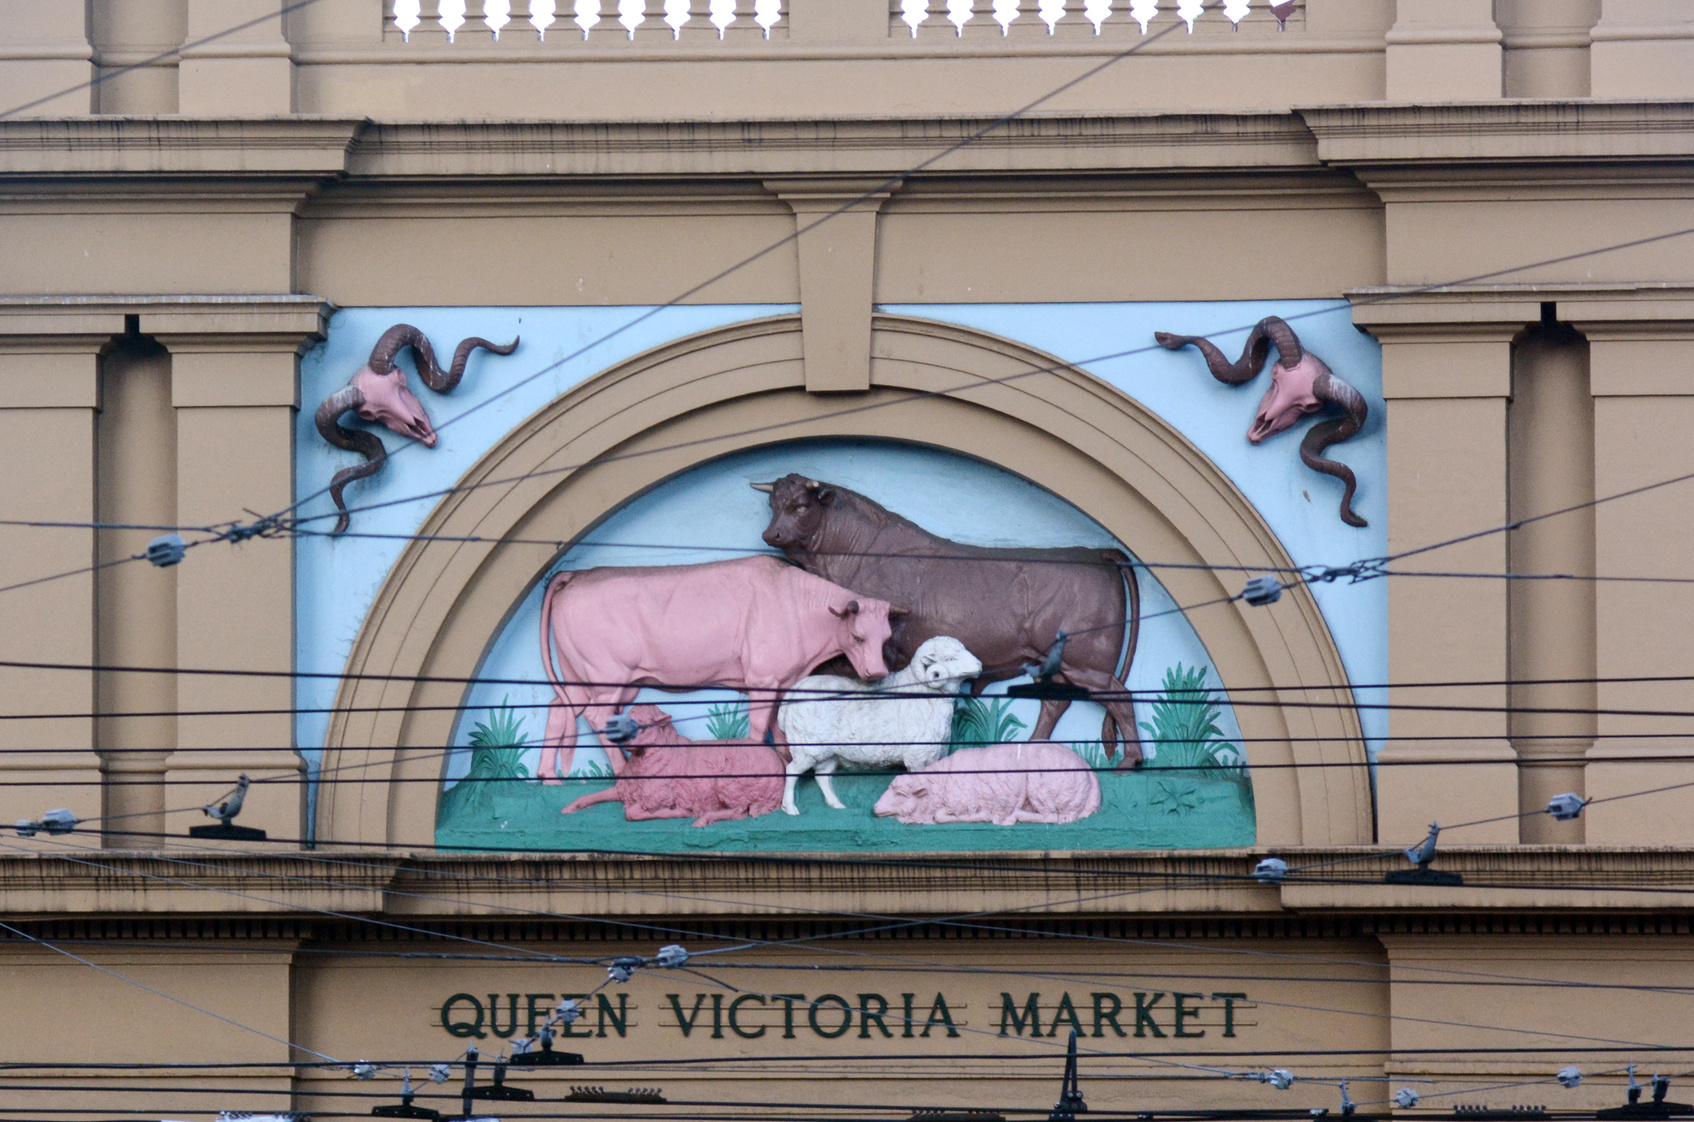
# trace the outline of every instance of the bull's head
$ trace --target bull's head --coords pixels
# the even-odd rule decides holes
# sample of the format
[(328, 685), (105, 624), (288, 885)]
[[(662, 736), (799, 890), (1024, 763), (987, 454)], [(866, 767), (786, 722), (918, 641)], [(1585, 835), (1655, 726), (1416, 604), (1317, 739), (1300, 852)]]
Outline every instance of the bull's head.
[(753, 489), (769, 494), (772, 517), (761, 537), (766, 543), (785, 552), (801, 549), (814, 548), (828, 507), (836, 500), (837, 492), (832, 486), (794, 474), (789, 474), (771, 483), (752, 483)]
[(314, 419), (320, 434), (334, 446), (361, 453), (367, 462), (336, 472), (328, 491), (340, 515), (332, 534), (345, 531), (350, 520), (343, 498), (344, 487), (354, 480), (374, 475), (384, 464), (387, 451), (378, 436), (365, 430), (343, 428), (339, 419), (350, 409), (367, 421), (381, 424), (396, 433), (434, 448), (438, 437), (422, 404), (410, 390), (405, 370), (393, 364), (401, 348), (412, 347), (420, 377), (429, 388), (439, 393), (450, 393), (460, 382), (470, 353), (479, 347), (506, 356), (518, 346), (519, 338), (501, 347), (477, 336), (460, 341), (449, 370), (439, 368), (427, 337), (415, 327), (399, 323), (384, 332), (373, 348), (367, 364), (354, 374), (348, 385), (321, 402)]
[(892, 636), (891, 619), (906, 613), (902, 610), (891, 607), (884, 601), (867, 598), (862, 601), (854, 598), (841, 607), (831, 606), (828, 610), (840, 620), (837, 634), (842, 650), (860, 678), (870, 680), (885, 677), (889, 672), (883, 653), (883, 646)]
[(1272, 384), (1262, 400), (1246, 438), (1255, 444), (1294, 425), (1301, 417), (1320, 411), (1329, 405), (1338, 406), (1343, 416), (1316, 424), (1308, 431), (1300, 446), (1301, 459), (1309, 468), (1342, 479), (1344, 488), (1339, 517), (1350, 526), (1363, 527), (1368, 523), (1350, 508), (1357, 484), (1353, 471), (1344, 464), (1320, 456), (1329, 445), (1348, 439), (1360, 431), (1368, 415), (1366, 402), (1356, 389), (1335, 375), (1320, 358), (1304, 350), (1294, 331), (1279, 316), (1262, 319), (1251, 331), (1241, 357), (1232, 364), (1216, 346), (1204, 337), (1155, 333), (1155, 340), (1172, 351), (1191, 345), (1200, 349), (1214, 378), (1230, 386), (1244, 385), (1258, 376), (1273, 344), (1279, 355), (1272, 372)]

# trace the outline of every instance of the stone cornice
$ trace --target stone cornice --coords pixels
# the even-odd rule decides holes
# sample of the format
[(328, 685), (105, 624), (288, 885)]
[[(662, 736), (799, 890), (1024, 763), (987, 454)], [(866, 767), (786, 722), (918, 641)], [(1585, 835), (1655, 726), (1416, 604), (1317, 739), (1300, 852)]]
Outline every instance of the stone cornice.
[(62, 118), (23, 118), (0, 121), (0, 181), (17, 176), (89, 177), (170, 176), (257, 178), (261, 177), (316, 178), (340, 175), (345, 168), (350, 147), (365, 123), (362, 119), (314, 117), (201, 119), (174, 117), (95, 116)]
[(982, 854), (970, 859), (890, 856), (847, 859), (582, 855), (390, 855), (322, 850), (310, 855), (194, 851), (175, 861), (170, 855), (91, 851), (69, 862), (52, 853), (0, 856), (0, 906), (13, 915), (264, 914), (301, 918), (326, 911), (403, 915), (416, 920), (584, 920), (616, 916), (779, 917), (795, 919), (861, 914), (945, 915), (1024, 908), (1035, 917), (1202, 915), (1258, 920), (1341, 912), (1390, 918), (1460, 911), (1482, 915), (1577, 915), (1595, 911), (1678, 912), (1694, 907), (1694, 848), (1540, 847), (1455, 847), (1442, 848), (1438, 867), (1465, 875), (1466, 887), (1384, 886), (1382, 873), (1406, 866), (1399, 851), (1318, 848), (1281, 852), (1291, 865), (1322, 868), (1276, 887), (1257, 884), (1247, 876), (1266, 851), (1226, 850), (1200, 853)]
[(304, 343), (321, 337), (332, 306), (318, 296), (256, 294), (252, 295), (60, 295), (0, 297), (0, 340), (85, 334), (112, 335), (124, 333), (126, 316), (136, 316), (141, 334), (198, 337), (297, 339)]
[[(1683, 333), (1694, 320), (1694, 283), (1621, 283), (1567, 283), (1440, 286), (1385, 286), (1351, 289), (1344, 294), (1353, 305), (1353, 322), (1377, 335), (1434, 327), (1518, 327), (1538, 321), (1542, 303), (1555, 303), (1557, 319), (1586, 329), (1587, 325), (1628, 324), (1636, 336), (1658, 324)], [(1694, 232), (1687, 239), (1694, 246)]]
[(1329, 165), (1352, 168), (1381, 168), (1438, 164), (1497, 165), (1532, 163), (1620, 163), (1694, 158), (1694, 101), (1503, 101), (1420, 105), (1379, 104), (1299, 108), (1295, 110), (1317, 138), (1319, 158)]

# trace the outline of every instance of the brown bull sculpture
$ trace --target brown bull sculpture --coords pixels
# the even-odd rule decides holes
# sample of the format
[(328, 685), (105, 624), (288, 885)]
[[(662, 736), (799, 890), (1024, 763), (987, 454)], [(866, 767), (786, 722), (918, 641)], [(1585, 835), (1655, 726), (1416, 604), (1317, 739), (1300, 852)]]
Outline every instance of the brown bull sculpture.
[(356, 372), (348, 384), (321, 402), (314, 421), (321, 435), (332, 445), (362, 454), (367, 462), (340, 470), (333, 477), (328, 491), (340, 515), (331, 534), (340, 534), (349, 526), (349, 515), (343, 497), (344, 488), (353, 481), (376, 474), (386, 463), (386, 447), (373, 432), (341, 426), (340, 419), (347, 411), (356, 411), (360, 419), (381, 424), (399, 435), (415, 439), (427, 447), (434, 447), (438, 437), (420, 400), (410, 391), (405, 370), (393, 364), (398, 352), (409, 345), (413, 350), (420, 379), (434, 392), (445, 394), (458, 387), (471, 352), (479, 347), (500, 355), (510, 355), (519, 343), (518, 337), (504, 347), (475, 336), (466, 338), (457, 347), (449, 370), (440, 369), (429, 341), (422, 331), (408, 324), (397, 324), (385, 331), (374, 346), (366, 365)]
[[(972, 681), (972, 694), (980, 694), (989, 683), (1022, 676), (1028, 663), (1040, 663), (1063, 631), (1069, 634), (1056, 680), (1115, 695), (1105, 701), (1102, 740), (1109, 757), (1121, 739), (1126, 766), (1142, 759), (1134, 716), (1124, 682), (1137, 642), (1140, 594), (1129, 556), (1119, 550), (1088, 548), (992, 548), (967, 545), (934, 535), (855, 491), (791, 474), (771, 483), (753, 483), (755, 489), (769, 494), (772, 518), (762, 538), (805, 570), (863, 595), (894, 601), (909, 610), (894, 625), (884, 658), (892, 670), (903, 668), (924, 641), (941, 635), (956, 637), (983, 664), (983, 673)], [(1031, 739), (1046, 740), (1070, 702), (1045, 698)]]

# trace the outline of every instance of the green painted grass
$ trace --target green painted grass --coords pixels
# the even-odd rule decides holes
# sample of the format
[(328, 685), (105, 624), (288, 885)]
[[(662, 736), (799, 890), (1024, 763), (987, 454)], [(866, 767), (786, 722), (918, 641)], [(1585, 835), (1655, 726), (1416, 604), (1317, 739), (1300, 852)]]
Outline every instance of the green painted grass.
[(653, 853), (704, 850), (731, 852), (926, 852), (1004, 850), (1092, 850), (1236, 847), (1255, 843), (1253, 812), (1242, 806), (1234, 783), (1134, 771), (1101, 773), (1102, 809), (1090, 818), (1062, 825), (1022, 824), (1006, 827), (983, 824), (915, 826), (876, 817), (870, 809), (890, 781), (886, 775), (838, 774), (834, 786), (848, 809), (832, 810), (824, 804), (814, 781), (802, 780), (799, 790), (800, 817), (778, 813), (695, 829), (690, 819), (625, 821), (620, 803), (605, 803), (566, 817), (558, 812), (568, 801), (610, 785), (603, 779), (572, 779), (556, 787), (521, 781), (487, 784), (486, 812), (442, 815), (435, 833), (438, 847), (556, 850), (590, 849)]

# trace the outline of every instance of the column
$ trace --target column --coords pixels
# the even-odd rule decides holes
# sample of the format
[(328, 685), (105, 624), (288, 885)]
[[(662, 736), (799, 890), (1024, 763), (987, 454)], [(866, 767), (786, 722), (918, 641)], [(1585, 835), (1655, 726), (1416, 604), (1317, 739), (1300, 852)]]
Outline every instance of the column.
[(1387, 67), (1386, 96), (1388, 101), (1417, 103), (1498, 99), (1503, 91), (1503, 38), (1493, 16), (1493, 0), (1397, 0), (1397, 20), (1387, 34)]
[[(194, 549), (177, 570), (176, 649), (180, 668), (230, 669), (260, 672), (252, 676), (180, 675), (177, 748), (166, 761), (169, 802), (177, 806), (209, 801), (244, 773), (264, 783), (251, 789), (239, 822), (267, 830), (274, 839), (304, 836), (304, 765), (293, 744), (293, 550), (289, 539), (253, 539), (237, 544), (219, 542)], [(185, 525), (208, 525), (282, 511), (292, 500), (293, 427), (298, 406), (298, 352), (321, 333), (323, 305), (303, 298), (278, 298), (275, 307), (232, 314), (222, 323), (217, 308), (161, 310), (140, 320), (171, 351), (171, 397), (176, 416), (177, 519)]]
[[(1390, 735), (1377, 776), (1378, 839), (1391, 845), (1419, 841), (1433, 821), (1445, 825), (1517, 814), (1517, 772), (1507, 726), (1507, 581), (1400, 576), (1389, 578), (1389, 625)], [(1510, 391), (1511, 341), (1523, 324), (1442, 322), (1438, 318), (1464, 309), (1425, 310), (1407, 302), (1354, 307), (1354, 319), (1382, 342), (1389, 450), (1389, 553), (1394, 554), (1503, 525), (1508, 516), (1506, 403)], [(1393, 569), (1504, 574), (1507, 569), (1507, 534), (1497, 533), (1406, 559)], [(1453, 835), (1453, 844), (1516, 842), (1518, 823), (1510, 819)], [(1487, 682), (1474, 687), (1415, 684)]]
[[(1533, 518), (1508, 535), (1508, 561), (1515, 578), (1509, 586), (1511, 708), (1508, 725), (1519, 766), (1520, 839), (1526, 843), (1581, 844), (1585, 824), (1582, 819), (1560, 822), (1541, 812), (1555, 794), (1584, 791), (1584, 761), (1595, 739), (1596, 667), (1595, 583), (1595, 542), (1594, 477), (1594, 400), (1590, 391), (1588, 341), (1554, 319), (1554, 304), (1544, 305), (1543, 323), (1514, 347), (1512, 397), (1508, 412), (1509, 517), (1514, 522)], [(1562, 573), (1576, 579), (1528, 579)]]
[[(96, 572), (95, 534), (88, 527), (42, 528), (0, 525), (0, 585), (15, 586), (0, 592), (0, 661), (65, 664), (70, 670), (0, 666), (0, 774), (9, 785), (0, 787), (0, 823), (39, 819), (45, 811), (63, 807), (86, 819), (102, 815), (100, 762), (95, 750)], [(66, 323), (21, 301), (0, 309), (0, 476), (13, 482), (0, 490), (0, 520), (41, 520), (88, 523), (96, 519), (95, 414), (99, 405), (98, 353), (123, 327), (123, 317), (90, 313)]]
[(290, 114), (294, 109), (294, 66), (281, 15), (282, 0), (189, 0), (187, 45), (259, 19), (256, 24), (202, 45), (188, 45), (181, 51), (178, 85), (179, 112), (190, 116), (257, 116)]
[[(170, 401), (170, 356), (153, 340), (127, 333), (102, 359), (101, 408), (97, 425), (97, 508), (102, 522), (138, 528), (102, 530), (98, 537), (98, 560), (108, 564), (144, 551), (149, 541), (176, 522), (176, 422)], [(106, 777), (106, 808), (124, 834), (107, 835), (108, 847), (133, 849), (160, 847), (167, 829), (181, 833), (182, 822), (166, 818), (165, 764), (176, 737), (177, 684), (174, 674), (109, 669), (99, 673), (96, 685), (100, 714), (97, 741)], [(97, 642), (101, 663), (108, 667), (171, 668), (176, 665), (176, 570), (128, 561), (101, 571), (97, 603)]]
[(93, 88), (88, 84), (94, 75), (84, 4), (50, 0), (39, 2), (7, 4), (0, 25), (0, 111), (24, 109), (22, 116), (54, 116), (88, 114), (94, 103)]
[(1603, 0), (1600, 19), (1591, 32), (1591, 70), (1592, 96), (1599, 98), (1673, 98), (1694, 96), (1694, 7), (1683, 0)]

